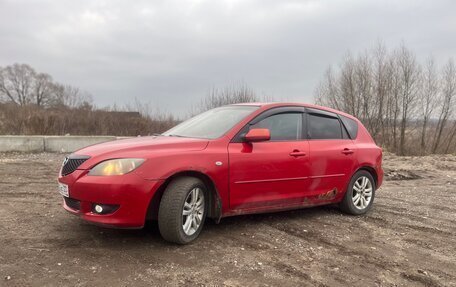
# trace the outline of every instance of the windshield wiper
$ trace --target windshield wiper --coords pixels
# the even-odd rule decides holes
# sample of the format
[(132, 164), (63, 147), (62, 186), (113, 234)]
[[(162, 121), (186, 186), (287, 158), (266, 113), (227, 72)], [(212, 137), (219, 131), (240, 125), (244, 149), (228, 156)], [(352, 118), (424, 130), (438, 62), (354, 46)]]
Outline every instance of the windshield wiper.
[(186, 138), (186, 136), (179, 135), (175, 134), (170, 134), (167, 136), (174, 137), (179, 137)]

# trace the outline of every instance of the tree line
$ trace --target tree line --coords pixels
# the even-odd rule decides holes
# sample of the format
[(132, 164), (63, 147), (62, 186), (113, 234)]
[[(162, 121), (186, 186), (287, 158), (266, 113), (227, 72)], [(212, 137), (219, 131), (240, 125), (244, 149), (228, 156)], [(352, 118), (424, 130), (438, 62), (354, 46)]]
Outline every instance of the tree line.
[(146, 135), (163, 131), (175, 125), (177, 121), (173, 116), (156, 111), (152, 113), (147, 110), (148, 105), (136, 101), (132, 104), (120, 107), (115, 105), (102, 109), (96, 108), (92, 103), (92, 96), (76, 87), (60, 83), (54, 80), (49, 74), (38, 72), (27, 64), (14, 64), (6, 67), (0, 67), (0, 134), (17, 135), (110, 135), (129, 136)]
[[(323, 76), (315, 92), (315, 103), (347, 112), (359, 118), (370, 132), (376, 142), (388, 151), (403, 155), (422, 155), (436, 153), (456, 153), (456, 66), (454, 60), (450, 59), (442, 65), (438, 65), (432, 56), (421, 63), (413, 52), (403, 45), (390, 51), (384, 46), (379, 44), (373, 48), (357, 54), (347, 53), (337, 68), (329, 67)], [(91, 95), (74, 87), (55, 82), (49, 74), (36, 72), (33, 68), (25, 64), (16, 64), (0, 68), (0, 134), (38, 134), (108, 135), (131, 136), (161, 133), (182, 120), (170, 114), (164, 113), (146, 103), (136, 100), (131, 104), (119, 107), (115, 105), (102, 109), (96, 108), (92, 103)], [(260, 96), (245, 84), (236, 83), (224, 88), (212, 88), (205, 97), (190, 108), (187, 116), (191, 116), (209, 109), (228, 104), (247, 102), (273, 101), (272, 97)]]
[(49, 74), (38, 72), (28, 64), (14, 64), (6, 67), (0, 67), (0, 100), (11, 103), (18, 106), (34, 105), (40, 107), (60, 107), (64, 106), (73, 108), (91, 104), (92, 98), (90, 94), (70, 85), (67, 85), (56, 82)]
[(315, 97), (316, 103), (346, 112), (359, 118), (370, 132), (376, 142), (387, 150), (402, 155), (421, 155), (435, 153), (456, 153), (456, 66), (454, 60), (450, 58), (444, 65), (437, 65), (435, 59), (431, 56), (421, 63), (413, 52), (404, 45), (389, 51), (384, 45), (378, 44), (375, 48), (353, 55), (350, 51), (346, 54), (337, 68), (329, 67), (323, 76), (321, 81), (316, 90)]

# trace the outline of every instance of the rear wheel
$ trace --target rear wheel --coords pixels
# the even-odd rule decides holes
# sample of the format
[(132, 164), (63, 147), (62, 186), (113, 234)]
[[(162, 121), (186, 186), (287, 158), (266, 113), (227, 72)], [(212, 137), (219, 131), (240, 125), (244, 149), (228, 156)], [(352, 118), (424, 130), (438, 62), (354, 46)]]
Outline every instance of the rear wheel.
[(349, 214), (358, 215), (364, 214), (371, 209), (374, 200), (375, 194), (375, 182), (371, 174), (368, 171), (362, 170), (355, 173), (352, 178), (347, 189), (347, 191), (340, 205), (341, 210)]
[(163, 238), (168, 241), (180, 244), (186, 244), (191, 242), (197, 238), (203, 227), (206, 216), (207, 204), (206, 188), (202, 181), (196, 178), (190, 177), (182, 177), (174, 180), (168, 185), (162, 197), (160, 204), (158, 218), (158, 223), (160, 232)]

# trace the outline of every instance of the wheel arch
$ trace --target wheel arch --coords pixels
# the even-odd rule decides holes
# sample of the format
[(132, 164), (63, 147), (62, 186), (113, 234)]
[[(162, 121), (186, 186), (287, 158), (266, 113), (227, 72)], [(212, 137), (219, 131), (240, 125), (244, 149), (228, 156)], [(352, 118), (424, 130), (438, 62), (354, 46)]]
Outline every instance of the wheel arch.
[(376, 171), (373, 167), (366, 165), (364, 165), (358, 169), (352, 174), (354, 174), (359, 171), (364, 170), (370, 173), (374, 180), (375, 186), (376, 189), (378, 185), (378, 176)]
[(220, 197), (214, 182), (211, 177), (204, 173), (199, 171), (191, 170), (187, 170), (183, 171), (180, 171), (168, 177), (161, 185), (157, 190), (154, 195), (150, 201), (146, 215), (146, 219), (158, 219), (158, 211), (163, 194), (170, 182), (177, 178), (181, 177), (186, 176), (194, 177), (200, 179), (204, 183), (208, 190), (209, 196), (209, 206), (207, 216), (214, 219), (218, 223), (220, 220), (222, 212), (222, 205)]

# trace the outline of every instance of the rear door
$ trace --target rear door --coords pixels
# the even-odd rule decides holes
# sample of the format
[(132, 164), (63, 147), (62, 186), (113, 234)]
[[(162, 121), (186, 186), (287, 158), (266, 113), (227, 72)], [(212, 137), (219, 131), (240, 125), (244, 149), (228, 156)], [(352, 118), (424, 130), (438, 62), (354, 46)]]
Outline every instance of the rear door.
[(336, 114), (316, 109), (307, 108), (307, 136), (309, 140), (309, 145), (310, 153), (309, 153), (311, 169), (308, 195), (317, 195), (324, 200), (331, 200), (338, 194), (344, 191), (349, 180), (356, 160), (356, 148), (353, 142), (349, 137), (345, 128)]
[[(253, 209), (274, 206), (287, 206), (302, 201), (309, 182), (309, 143), (304, 138), (305, 118), (303, 113), (304, 109), (300, 107), (283, 107), (267, 111), (248, 124), (229, 145), (230, 177), (230, 208), (235, 209)], [(246, 143), (242, 141), (242, 135), (252, 128), (268, 128), (271, 133), (271, 140), (263, 142)]]

